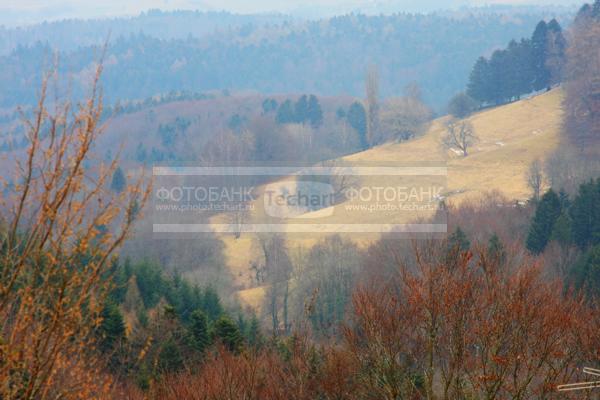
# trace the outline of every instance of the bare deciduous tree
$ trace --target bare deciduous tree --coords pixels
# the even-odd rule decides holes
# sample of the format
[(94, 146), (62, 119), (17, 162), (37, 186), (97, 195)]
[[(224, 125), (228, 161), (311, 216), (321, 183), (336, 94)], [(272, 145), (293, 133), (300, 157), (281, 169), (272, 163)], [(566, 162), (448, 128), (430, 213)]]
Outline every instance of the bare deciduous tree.
[(533, 198), (536, 202), (539, 200), (542, 187), (543, 183), (543, 169), (541, 161), (539, 159), (535, 159), (530, 165), (526, 175), (528, 186), (532, 189), (533, 193)]
[(379, 74), (375, 65), (370, 65), (368, 69), (365, 82), (366, 100), (367, 124), (367, 140), (369, 144), (373, 144), (373, 140), (376, 136), (379, 128)]
[[(373, 138), (373, 143), (381, 143), (390, 140), (407, 140), (412, 138), (425, 131), (427, 126), (427, 122), (430, 121), (433, 114), (430, 108), (426, 105), (414, 93), (410, 96), (388, 99), (382, 107), (381, 116), (381, 129), (377, 136)], [(413, 87), (412, 92), (418, 90)]]
[(0, 398), (46, 399), (105, 398), (108, 379), (102, 378), (100, 358), (92, 354), (95, 342), (95, 332), (101, 321), (101, 312), (110, 284), (109, 268), (112, 257), (124, 240), (135, 218), (147, 199), (149, 188), (144, 189), (142, 178), (119, 193), (110, 191), (110, 179), (117, 165), (115, 160), (109, 165), (91, 163), (93, 145), (104, 129), (101, 125), (102, 103), (98, 88), (101, 68), (98, 64), (89, 97), (85, 102), (73, 107), (68, 102), (55, 104), (53, 112), (47, 105), (47, 78), (43, 82), (38, 103), (31, 120), (25, 120), (29, 144), (25, 155), (16, 155), (15, 182), (19, 182), (8, 196), (1, 198), (0, 221)]
[(467, 121), (458, 121), (453, 119), (446, 125), (446, 132), (442, 142), (446, 148), (451, 149), (458, 148), (466, 158), (468, 154), (468, 150), (478, 139), (474, 132), (472, 124)]
[(283, 320), (283, 332), (288, 333), (290, 329), (288, 301), (289, 299), (289, 283), (293, 269), (291, 261), (288, 254), (284, 237), (278, 234), (266, 234), (258, 237), (259, 244), (261, 248), (264, 258), (264, 270), (266, 274), (266, 279), (269, 286), (266, 300), (267, 304), (266, 310), (271, 318), (273, 334), (277, 334), (280, 329), (280, 309)]

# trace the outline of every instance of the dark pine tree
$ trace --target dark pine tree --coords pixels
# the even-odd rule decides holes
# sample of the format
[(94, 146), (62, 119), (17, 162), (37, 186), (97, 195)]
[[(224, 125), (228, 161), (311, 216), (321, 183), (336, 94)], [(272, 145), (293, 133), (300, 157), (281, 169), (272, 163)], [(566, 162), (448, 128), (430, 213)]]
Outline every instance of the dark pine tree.
[(512, 68), (512, 61), (507, 50), (497, 50), (493, 53), (489, 62), (490, 72), (490, 76), (488, 84), (489, 96), (490, 96), (489, 101), (495, 104), (501, 104), (511, 99), (513, 92), (513, 85), (509, 84), (513, 79)]
[(566, 54), (567, 44), (560, 25), (556, 19), (552, 19), (547, 25), (549, 38), (548, 44), (548, 51), (546, 63), (548, 69), (549, 69), (551, 84), (556, 84), (562, 81), (567, 58)]
[(105, 306), (102, 312), (102, 321), (100, 327), (101, 336), (100, 345), (101, 350), (105, 352), (113, 350), (117, 347), (117, 345), (125, 339), (126, 335), (126, 331), (124, 319), (117, 305), (112, 302), (108, 302)]
[(161, 373), (173, 373), (182, 370), (184, 366), (184, 360), (179, 347), (173, 338), (170, 338), (163, 343), (160, 350), (158, 358), (158, 367)]
[(600, 245), (593, 246), (581, 256), (574, 266), (571, 272), (570, 277), (576, 289), (583, 291), (588, 297), (598, 299), (600, 295)]
[(206, 348), (210, 345), (210, 337), (208, 329), (208, 320), (206, 314), (201, 310), (195, 310), (191, 315), (190, 331), (193, 341), (193, 347), (200, 352), (204, 352)]
[(309, 119), (309, 108), (308, 99), (306, 95), (302, 95), (297, 101), (294, 106), (294, 110), (295, 118), (294, 122), (299, 123), (306, 123)]
[(246, 337), (248, 342), (250, 346), (257, 347), (261, 345), (262, 341), (262, 337), (260, 329), (260, 323), (258, 319), (255, 314), (253, 314), (248, 325)]
[(355, 129), (358, 134), (360, 140), (361, 146), (364, 149), (368, 147), (367, 134), (367, 121), (365, 108), (362, 104), (358, 102), (353, 102), (350, 107), (347, 114), (347, 120), (350, 126)]
[(292, 123), (296, 121), (295, 111), (294, 110), (294, 104), (288, 99), (282, 103), (278, 108), (276, 118), (276, 122), (280, 124), (285, 124)]
[(111, 184), (111, 190), (112, 190), (116, 193), (122, 193), (124, 190), (126, 186), (126, 178), (121, 167), (117, 167), (113, 174)]
[(485, 57), (480, 57), (476, 62), (470, 74), (467, 90), (467, 95), (480, 103), (487, 103), (491, 102), (492, 98), (490, 87), (491, 72), (489, 64)]
[(561, 213), (561, 203), (557, 194), (551, 189), (543, 195), (538, 205), (528, 235), (526, 242), (527, 249), (536, 254), (543, 252), (552, 234), (554, 226)]
[(551, 240), (556, 241), (563, 246), (567, 246), (572, 243), (572, 239), (571, 226), (572, 226), (571, 219), (569, 215), (566, 211), (567, 209), (563, 206), (563, 210), (554, 225), (551, 237)]
[(513, 70), (514, 86), (514, 92), (517, 98), (524, 94), (530, 93), (533, 89), (534, 72), (532, 64), (532, 56), (531, 41), (527, 39), (521, 39), (512, 50), (513, 53), (511, 59), (514, 60)]
[(534, 90), (541, 90), (548, 87), (551, 81), (551, 75), (547, 65), (548, 47), (548, 27), (545, 21), (540, 21), (536, 27), (531, 39), (531, 45), (532, 65), (534, 77), (532, 85)]
[(573, 241), (581, 248), (600, 243), (600, 179), (582, 184), (579, 189), (578, 193), (569, 210), (572, 222), (571, 230)]
[(314, 95), (310, 95), (308, 102), (308, 119), (312, 127), (316, 129), (322, 125), (323, 119), (323, 114), (322, 109), (317, 97)]
[(240, 350), (243, 342), (243, 338), (238, 327), (229, 317), (225, 316), (221, 316), (214, 324), (214, 331), (215, 335), (226, 347), (228, 349), (233, 352), (236, 352)]
[(278, 104), (276, 100), (274, 99), (268, 98), (263, 101), (262, 106), (262, 110), (263, 114), (267, 114), (271, 112), (273, 112), (277, 110)]
[(202, 302), (202, 307), (207, 315), (208, 319), (212, 321), (216, 320), (223, 313), (223, 309), (221, 304), (220, 299), (215, 289), (210, 286), (204, 290)]
[(470, 242), (467, 237), (463, 230), (458, 226), (453, 233), (449, 236), (448, 241), (448, 251), (454, 251), (465, 252), (469, 250), (470, 246)]

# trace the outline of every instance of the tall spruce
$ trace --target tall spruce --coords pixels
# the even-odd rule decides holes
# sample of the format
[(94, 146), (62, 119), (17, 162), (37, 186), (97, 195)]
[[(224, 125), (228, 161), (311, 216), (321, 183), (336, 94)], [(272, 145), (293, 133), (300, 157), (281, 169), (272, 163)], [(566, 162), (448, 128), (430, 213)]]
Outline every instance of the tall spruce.
[(248, 325), (246, 337), (248, 342), (250, 346), (257, 347), (261, 346), (262, 340), (262, 336), (260, 330), (260, 323), (258, 319), (255, 314), (253, 314)]
[(589, 249), (583, 254), (580, 257), (574, 266), (570, 274), (570, 280), (573, 282), (576, 289), (581, 290), (590, 298), (598, 299), (600, 295), (600, 244)]
[(126, 329), (123, 316), (117, 305), (112, 302), (108, 302), (105, 306), (102, 312), (102, 321), (100, 327), (101, 336), (100, 345), (100, 349), (105, 352), (115, 349), (117, 345), (125, 339), (126, 335)]
[(159, 352), (157, 363), (158, 368), (161, 373), (172, 373), (180, 371), (184, 368), (184, 358), (180, 349), (177, 343), (173, 338), (168, 338), (162, 345)]
[(546, 66), (550, 75), (550, 84), (556, 84), (562, 82), (567, 59), (566, 55), (567, 43), (562, 31), (562, 28), (556, 19), (552, 19), (547, 25), (549, 38), (548, 42)]
[(471, 244), (463, 230), (458, 226), (453, 233), (452, 233), (448, 239), (448, 249), (451, 251), (457, 251), (464, 252), (469, 250)]
[(227, 349), (233, 352), (236, 352), (240, 350), (243, 342), (243, 338), (238, 327), (229, 317), (225, 316), (221, 316), (214, 324), (214, 333), (217, 338), (225, 345)]
[(305, 123), (309, 118), (309, 106), (308, 99), (306, 95), (302, 95), (297, 101), (294, 106), (294, 122), (299, 123)]
[(533, 89), (536, 90), (542, 90), (550, 85), (550, 72), (547, 67), (548, 45), (548, 27), (545, 21), (540, 21), (536, 27), (531, 39), (532, 53), (532, 67), (534, 72)]
[(544, 251), (551, 237), (555, 224), (561, 213), (561, 203), (557, 194), (551, 189), (543, 195), (537, 207), (535, 215), (532, 222), (526, 242), (527, 249), (533, 253), (538, 254)]
[(581, 248), (600, 243), (600, 179), (582, 184), (569, 210), (572, 222), (571, 229), (573, 241)]
[(210, 286), (204, 289), (202, 301), (202, 306), (207, 315), (208, 319), (212, 321), (216, 320), (223, 312), (223, 308), (221, 304), (220, 299), (215, 289)]
[(295, 122), (296, 119), (294, 106), (291, 100), (288, 99), (279, 105), (276, 116), (276, 122), (280, 124), (287, 124)]
[(114, 172), (112, 177), (111, 186), (111, 190), (112, 190), (117, 193), (122, 193), (125, 188), (127, 184), (126, 182), (126, 178), (123, 171), (121, 167), (117, 167)]
[(491, 76), (490, 65), (485, 57), (480, 57), (476, 62), (470, 74), (467, 93), (470, 97), (482, 103), (486, 103), (490, 101), (490, 84)]
[(193, 341), (193, 345), (195, 349), (203, 353), (210, 344), (210, 337), (208, 329), (208, 319), (205, 313), (201, 310), (195, 310), (191, 315), (190, 333), (191, 333)]

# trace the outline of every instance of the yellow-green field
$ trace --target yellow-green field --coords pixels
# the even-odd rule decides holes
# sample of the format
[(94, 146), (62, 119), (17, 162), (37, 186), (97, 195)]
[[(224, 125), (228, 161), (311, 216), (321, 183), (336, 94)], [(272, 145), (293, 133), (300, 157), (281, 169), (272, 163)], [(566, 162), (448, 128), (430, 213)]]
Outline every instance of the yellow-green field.
[[(562, 94), (559, 88), (548, 93), (500, 107), (477, 113), (468, 118), (474, 128), (478, 141), (469, 150), (469, 155), (465, 157), (446, 150), (441, 144), (446, 116), (433, 122), (425, 135), (415, 140), (399, 143), (389, 143), (343, 158), (349, 161), (400, 161), (407, 162), (430, 161), (444, 161), (448, 168), (448, 203), (458, 204), (466, 199), (473, 199), (492, 191), (498, 191), (511, 200), (527, 200), (530, 196), (525, 177), (529, 165), (536, 159), (544, 160), (559, 144), (559, 135), (562, 116), (561, 106)], [(260, 260), (260, 253), (252, 235), (245, 235), (238, 239), (231, 236), (222, 236), (225, 246), (228, 265), (238, 287), (240, 300), (248, 306), (258, 308), (264, 295), (264, 287), (255, 287), (250, 269), (253, 260)], [(307, 239), (288, 240), (288, 247), (300, 246), (310, 247), (319, 237), (315, 236)], [(355, 216), (345, 213), (344, 204), (337, 204), (335, 208), (335, 215), (347, 221)], [(353, 223), (369, 222), (377, 223), (382, 221), (368, 221), (352, 220)], [(386, 223), (405, 223), (410, 221), (395, 220)], [(357, 213), (357, 218), (366, 218), (364, 213)]]

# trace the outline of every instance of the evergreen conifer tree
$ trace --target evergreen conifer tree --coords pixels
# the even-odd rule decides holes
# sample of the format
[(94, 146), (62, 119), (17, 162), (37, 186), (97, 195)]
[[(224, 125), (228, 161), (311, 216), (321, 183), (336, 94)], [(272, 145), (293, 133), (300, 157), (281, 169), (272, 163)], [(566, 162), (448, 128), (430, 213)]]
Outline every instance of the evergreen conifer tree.
[(578, 193), (569, 211), (572, 221), (572, 237), (574, 242), (581, 248), (600, 243), (600, 178), (596, 181), (591, 181), (580, 186)]
[(243, 339), (238, 327), (229, 317), (223, 315), (215, 322), (214, 327), (214, 334), (230, 351), (235, 352), (239, 351), (243, 343)]
[(280, 124), (285, 124), (292, 123), (296, 121), (294, 106), (291, 101), (292, 100), (287, 99), (278, 107), (276, 118), (276, 122)]
[(552, 234), (554, 226), (561, 213), (561, 204), (558, 195), (551, 189), (543, 195), (537, 207), (529, 232), (526, 243), (527, 249), (536, 254), (543, 252)]
[(108, 302), (105, 306), (102, 313), (102, 321), (100, 327), (101, 336), (100, 345), (101, 350), (106, 352), (114, 349), (118, 344), (120, 342), (126, 338), (126, 329), (123, 317), (117, 305), (112, 302)]
[(480, 57), (476, 62), (470, 74), (467, 93), (470, 97), (481, 103), (486, 103), (491, 102), (492, 99), (490, 91), (490, 83), (491, 75), (490, 66), (485, 57)]
[(170, 338), (162, 344), (158, 357), (158, 366), (159, 370), (163, 373), (171, 373), (179, 371), (184, 368), (184, 360), (179, 347), (173, 338)]
[(215, 289), (210, 286), (204, 289), (202, 301), (202, 307), (210, 321), (214, 321), (223, 313), (223, 309), (221, 304), (220, 299)]
[(294, 115), (295, 117), (293, 122), (300, 123), (305, 123), (309, 118), (309, 106), (308, 99), (306, 95), (302, 95), (297, 101), (294, 106)]
[(126, 186), (126, 178), (121, 167), (117, 167), (113, 174), (111, 184), (111, 190), (112, 190), (117, 193), (122, 193)]
[(600, 295), (600, 245), (593, 246), (581, 256), (573, 268), (570, 277), (573, 282), (576, 289), (584, 291), (588, 297), (598, 298)]
[(201, 310), (195, 310), (191, 315), (190, 333), (191, 333), (193, 341), (193, 345), (195, 349), (203, 353), (210, 344), (210, 337), (208, 329), (208, 320), (206, 314)]
[(463, 230), (458, 226), (453, 233), (452, 233), (448, 239), (448, 246), (449, 250), (454, 251), (459, 250), (457, 251), (464, 252), (469, 250), (471, 244)]
[(548, 45), (548, 27), (545, 21), (540, 21), (536, 27), (531, 39), (532, 53), (532, 66), (534, 75), (533, 86), (533, 90), (540, 90), (549, 86), (550, 82), (550, 73), (547, 67)]
[(350, 107), (347, 114), (347, 120), (350, 126), (354, 128), (358, 134), (360, 140), (361, 146), (364, 149), (368, 147), (367, 132), (367, 122), (366, 111), (363, 105), (358, 102), (353, 102)]
[(260, 329), (260, 323), (258, 319), (255, 314), (253, 314), (248, 325), (247, 340), (250, 346), (256, 347), (261, 345), (262, 339)]

